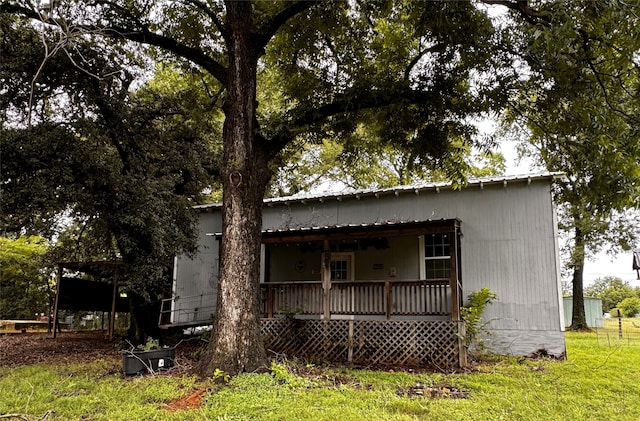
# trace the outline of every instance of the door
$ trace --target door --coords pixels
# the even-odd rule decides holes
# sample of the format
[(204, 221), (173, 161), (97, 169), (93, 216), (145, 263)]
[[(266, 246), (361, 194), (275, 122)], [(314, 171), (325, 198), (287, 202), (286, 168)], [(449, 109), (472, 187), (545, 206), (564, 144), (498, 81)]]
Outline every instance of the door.
[(353, 314), (355, 310), (355, 286), (353, 285), (340, 282), (341, 281), (354, 281), (354, 253), (332, 253), (330, 265), (331, 271), (331, 282), (337, 282), (332, 285), (331, 290), (331, 302), (330, 306), (332, 314)]

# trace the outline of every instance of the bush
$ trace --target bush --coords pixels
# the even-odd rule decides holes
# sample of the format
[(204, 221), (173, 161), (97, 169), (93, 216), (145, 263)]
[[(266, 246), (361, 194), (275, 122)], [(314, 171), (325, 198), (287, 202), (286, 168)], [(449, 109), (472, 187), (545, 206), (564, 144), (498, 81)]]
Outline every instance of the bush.
[(471, 292), (468, 297), (468, 305), (461, 308), (461, 316), (465, 323), (465, 341), (467, 348), (476, 339), (481, 329), (479, 322), (481, 321), (481, 317), (486, 305), (497, 299), (497, 295), (487, 288), (483, 288), (480, 290)]
[(616, 307), (609, 309), (609, 311), (610, 317), (615, 318), (619, 317), (618, 316), (618, 311), (620, 311), (620, 316), (622, 316), (622, 310)]
[(621, 312), (624, 317), (633, 317), (640, 312), (640, 298), (636, 297), (629, 297), (621, 301), (617, 306)]

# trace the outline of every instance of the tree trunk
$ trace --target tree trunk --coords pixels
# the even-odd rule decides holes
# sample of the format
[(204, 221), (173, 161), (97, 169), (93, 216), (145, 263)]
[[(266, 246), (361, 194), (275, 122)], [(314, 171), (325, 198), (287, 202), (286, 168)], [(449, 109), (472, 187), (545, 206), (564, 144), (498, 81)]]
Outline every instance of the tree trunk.
[(158, 321), (160, 310), (159, 299), (152, 299), (150, 302), (140, 295), (130, 291), (129, 293), (130, 319), (130, 323), (128, 331), (128, 339), (135, 345), (144, 344), (149, 337), (159, 339), (162, 333), (158, 326)]
[(210, 376), (218, 369), (232, 375), (266, 369), (266, 355), (260, 333), (259, 290), (260, 256), (263, 199), (270, 176), (269, 157), (264, 145), (257, 142), (256, 133), (256, 77), (259, 52), (252, 41), (251, 34), (253, 27), (250, 2), (227, 2), (227, 41), (229, 52), (229, 67), (226, 98), (224, 104), (225, 120), (223, 132), (224, 149), (222, 170), (223, 188), (223, 228), (220, 252), (220, 270), (217, 307), (211, 340), (198, 368), (201, 375)]
[[(584, 303), (583, 271), (585, 258), (584, 259), (585, 251), (584, 236), (581, 229), (576, 226), (573, 251), (573, 301), (571, 330), (577, 331), (590, 330), (587, 324)], [(579, 220), (574, 217), (574, 223), (578, 224)]]

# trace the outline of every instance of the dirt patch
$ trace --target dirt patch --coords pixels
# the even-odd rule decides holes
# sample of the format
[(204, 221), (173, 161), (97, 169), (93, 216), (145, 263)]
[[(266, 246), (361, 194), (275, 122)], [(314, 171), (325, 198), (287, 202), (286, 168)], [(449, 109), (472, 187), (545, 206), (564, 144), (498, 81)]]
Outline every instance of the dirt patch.
[[(100, 359), (106, 359), (111, 360), (121, 368), (122, 362), (121, 349), (127, 349), (131, 346), (120, 338), (109, 340), (103, 331), (91, 331), (89, 332), (62, 332), (54, 339), (48, 333), (26, 333), (6, 335), (0, 335), (0, 367), (15, 367), (36, 364), (43, 364), (58, 365), (72, 363), (86, 363)], [(174, 371), (184, 372), (191, 368), (195, 359), (194, 355), (197, 348), (197, 343), (193, 341), (181, 342), (176, 350), (176, 366)]]
[(175, 412), (180, 410), (184, 410), (197, 409), (202, 405), (203, 397), (210, 390), (207, 388), (202, 388), (195, 391), (183, 397), (177, 399), (171, 402), (164, 407), (169, 412)]
[(118, 349), (114, 348), (114, 343), (105, 338), (104, 334), (93, 332), (62, 332), (54, 339), (48, 333), (27, 333), (6, 335), (0, 336), (0, 367), (13, 367), (43, 363), (50, 364), (57, 364), (83, 362), (88, 362), (100, 358), (119, 357)]

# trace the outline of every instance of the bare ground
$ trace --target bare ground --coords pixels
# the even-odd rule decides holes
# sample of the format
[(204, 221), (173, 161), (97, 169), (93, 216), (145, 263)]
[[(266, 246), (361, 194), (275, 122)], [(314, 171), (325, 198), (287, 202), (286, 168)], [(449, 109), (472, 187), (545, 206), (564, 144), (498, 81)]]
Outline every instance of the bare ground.
[[(62, 365), (60, 364), (89, 362), (99, 359), (108, 359), (121, 365), (122, 356), (120, 351), (124, 349), (131, 349), (131, 346), (120, 338), (109, 340), (102, 331), (91, 331), (87, 332), (61, 332), (54, 340), (49, 333), (30, 332), (0, 335), (0, 367), (16, 367), (26, 365), (41, 364)], [(176, 349), (176, 368), (183, 372), (189, 370), (195, 360), (194, 355), (197, 349), (197, 342), (181, 342)]]

